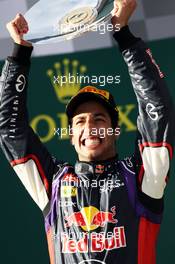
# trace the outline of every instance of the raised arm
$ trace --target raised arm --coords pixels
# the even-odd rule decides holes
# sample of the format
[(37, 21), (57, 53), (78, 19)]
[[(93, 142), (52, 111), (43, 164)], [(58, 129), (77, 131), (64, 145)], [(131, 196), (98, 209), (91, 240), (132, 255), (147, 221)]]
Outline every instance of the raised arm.
[(127, 66), (138, 103), (138, 107), (139, 113), (137, 121), (138, 133), (138, 138), (136, 144), (136, 152), (134, 156), (135, 162), (137, 166), (139, 190), (139, 197), (144, 204), (155, 212), (160, 212), (163, 207), (163, 196), (173, 152), (174, 133), (175, 123), (173, 103), (164, 80), (164, 76), (154, 59), (150, 50), (142, 40), (133, 36), (127, 25), (128, 19), (127, 14), (132, 13), (131, 11), (135, 9), (135, 0), (125, 0), (120, 12), (116, 11), (117, 16), (113, 19), (120, 24), (120, 17), (121, 15), (122, 29), (114, 34), (115, 39), (117, 40)]
[(52, 177), (56, 168), (52, 158), (46, 149), (41, 143), (38, 137), (34, 133), (28, 122), (28, 115), (26, 107), (28, 74), (30, 65), (30, 56), (33, 48), (31, 44), (23, 40), (23, 34), (28, 31), (27, 23), (21, 15), (17, 15), (14, 20), (7, 24), (7, 27), (14, 42), (14, 50), (12, 56), (7, 59), (3, 68), (0, 80), (0, 139), (1, 147), (11, 165), (30, 194), (42, 211), (46, 206), (50, 197)]

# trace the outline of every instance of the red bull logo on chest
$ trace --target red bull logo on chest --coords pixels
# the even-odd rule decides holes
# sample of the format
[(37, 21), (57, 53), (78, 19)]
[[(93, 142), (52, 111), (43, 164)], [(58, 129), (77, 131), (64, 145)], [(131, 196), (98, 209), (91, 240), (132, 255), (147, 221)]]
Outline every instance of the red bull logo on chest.
[(82, 211), (76, 212), (75, 212), (70, 215), (65, 216), (66, 224), (65, 222), (65, 227), (71, 227), (72, 225), (76, 226), (80, 226), (84, 231), (91, 231), (96, 229), (99, 227), (103, 227), (106, 225), (104, 224), (111, 223), (115, 224), (119, 221), (116, 219), (115, 218), (116, 212), (116, 208), (115, 206), (111, 208), (111, 212), (105, 211), (101, 211), (97, 209), (97, 208), (93, 206), (88, 206), (90, 207), (85, 207), (80, 210)]
[(91, 206), (85, 207), (80, 210), (82, 211), (71, 213), (73, 214), (65, 216), (66, 221), (65, 226), (66, 228), (74, 226), (81, 227), (83, 230), (81, 239), (77, 240), (75, 237), (70, 239), (67, 233), (62, 233), (62, 252), (64, 253), (89, 252), (87, 251), (94, 252), (101, 252), (105, 250), (110, 250), (119, 248), (126, 247), (126, 243), (125, 232), (124, 226), (114, 227), (113, 232), (109, 232), (105, 233), (100, 231), (99, 233), (95, 232), (88, 233), (88, 231), (92, 231), (100, 227), (106, 227), (104, 226), (110, 223), (113, 224), (117, 224), (118, 220), (115, 218), (116, 214), (116, 208), (115, 206), (111, 208), (111, 212), (105, 211), (99, 211), (96, 207)]

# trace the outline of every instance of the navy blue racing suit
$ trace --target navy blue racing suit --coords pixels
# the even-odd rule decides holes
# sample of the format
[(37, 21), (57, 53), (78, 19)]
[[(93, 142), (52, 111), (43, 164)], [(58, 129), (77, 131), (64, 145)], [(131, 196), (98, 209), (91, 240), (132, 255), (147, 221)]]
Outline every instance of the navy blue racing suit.
[(45, 147), (29, 125), (26, 104), (28, 75), (29, 71), (32, 48), (21, 46), (16, 44), (12, 57), (8, 57), (3, 68), (0, 83), (0, 141), (1, 147), (12, 167), (31, 196), (43, 213), (44, 218), (51, 264), (93, 264), (97, 263), (106, 264), (156, 264), (156, 242), (162, 218), (164, 190), (168, 179), (168, 174), (173, 153), (174, 127), (174, 112), (173, 104), (165, 83), (163, 74), (160, 70), (153, 57), (150, 50), (142, 40), (134, 37), (126, 26), (119, 32), (114, 34), (114, 38), (118, 41), (122, 55), (126, 63), (138, 103), (139, 114), (137, 120), (138, 135), (136, 141), (135, 154), (120, 161), (117, 156), (105, 161), (91, 162), (77, 161), (75, 165), (64, 162), (59, 162), (51, 156)]

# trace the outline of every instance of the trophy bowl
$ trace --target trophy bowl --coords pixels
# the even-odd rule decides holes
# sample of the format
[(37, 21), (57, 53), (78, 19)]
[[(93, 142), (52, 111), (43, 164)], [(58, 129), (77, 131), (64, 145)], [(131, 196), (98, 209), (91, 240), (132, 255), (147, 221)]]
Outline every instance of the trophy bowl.
[(57, 42), (72, 39), (79, 36), (84, 33), (93, 30), (95, 26), (98, 30), (98, 26), (108, 21), (112, 17), (111, 12), (113, 8), (113, 0), (48, 0), (40, 0), (29, 9), (24, 16), (28, 23), (29, 27), (29, 32), (25, 35), (24, 39), (33, 43), (38, 44), (54, 43)]

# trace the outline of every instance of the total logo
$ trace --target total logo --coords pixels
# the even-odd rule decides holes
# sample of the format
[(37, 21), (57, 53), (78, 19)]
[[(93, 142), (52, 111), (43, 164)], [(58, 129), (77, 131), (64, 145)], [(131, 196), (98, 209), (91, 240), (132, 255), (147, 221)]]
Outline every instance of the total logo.
[[(116, 210), (115, 206), (111, 208), (111, 212), (99, 211), (96, 207), (90, 206), (82, 208), (80, 212), (76, 212), (70, 215), (65, 217), (66, 222), (65, 227), (80, 226), (83, 230), (83, 232), (80, 231), (78, 234), (70, 238), (67, 232), (62, 232), (61, 236), (62, 244), (62, 253), (75, 253), (80, 252), (78, 253), (97, 252), (101, 252), (105, 250), (109, 250), (118, 249), (122, 247), (126, 247), (126, 241), (125, 230), (124, 226), (120, 226), (114, 227), (112, 231), (108, 232), (105, 228), (105, 232), (97, 232), (99, 233), (93, 231), (99, 227), (106, 227), (104, 226), (109, 223), (114, 224), (118, 223), (118, 221), (116, 218), (115, 220)], [(104, 263), (102, 262), (87, 262), (87, 260), (81, 263)], [(88, 232), (92, 230), (93, 232)]]

